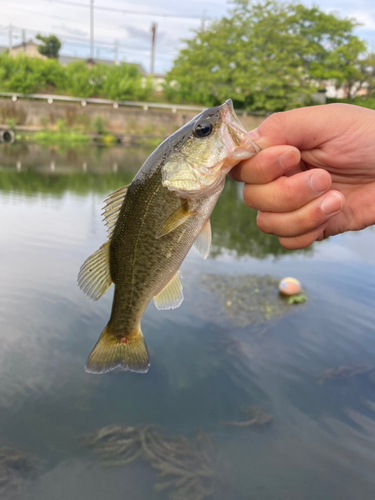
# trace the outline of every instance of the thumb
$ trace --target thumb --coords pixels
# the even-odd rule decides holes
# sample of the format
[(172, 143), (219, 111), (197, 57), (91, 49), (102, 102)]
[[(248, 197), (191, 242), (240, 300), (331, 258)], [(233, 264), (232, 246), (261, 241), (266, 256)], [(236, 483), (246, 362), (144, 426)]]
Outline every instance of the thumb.
[(352, 117), (353, 113), (357, 112), (354, 106), (346, 104), (330, 104), (326, 105), (316, 106), (295, 109), (285, 112), (275, 113), (266, 118), (259, 127), (249, 132), (250, 139), (255, 142), (263, 149), (273, 146), (280, 145), (291, 145), (301, 150), (309, 150), (318, 147), (327, 141), (337, 136), (339, 129), (343, 128), (345, 122), (352, 121)]

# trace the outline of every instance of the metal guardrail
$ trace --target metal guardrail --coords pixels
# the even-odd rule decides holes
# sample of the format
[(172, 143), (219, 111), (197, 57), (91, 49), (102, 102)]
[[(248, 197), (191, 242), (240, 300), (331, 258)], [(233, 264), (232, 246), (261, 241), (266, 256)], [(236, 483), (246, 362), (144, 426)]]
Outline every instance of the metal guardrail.
[(146, 111), (151, 108), (170, 109), (173, 113), (178, 110), (193, 111), (201, 111), (205, 109), (204, 107), (198, 106), (178, 105), (162, 103), (137, 102), (135, 101), (119, 101), (97, 98), (83, 98), (59, 95), (39, 94), (27, 94), (4, 92), (0, 92), (0, 97), (10, 97), (14, 102), (20, 98), (46, 100), (49, 104), (53, 104), (54, 101), (71, 102), (77, 102), (84, 106), (88, 104), (96, 104), (111, 105), (116, 109), (121, 106), (134, 107), (140, 107)]
[[(172, 113), (176, 113), (178, 110), (183, 111), (202, 111), (207, 108), (200, 106), (193, 106), (176, 104), (160, 103), (139, 102), (135, 101), (119, 101), (97, 98), (83, 98), (59, 95), (39, 94), (26, 94), (7, 92), (0, 92), (0, 97), (10, 97), (14, 103), (20, 98), (46, 100), (49, 104), (53, 104), (54, 101), (71, 102), (75, 102), (79, 103), (84, 107), (88, 104), (96, 104), (111, 105), (116, 109), (120, 107), (136, 107), (141, 108), (146, 111), (151, 108), (158, 109), (169, 109)], [(243, 110), (236, 110), (236, 113), (243, 116), (247, 116), (248, 114), (255, 115), (259, 115), (255, 112), (249, 113)]]

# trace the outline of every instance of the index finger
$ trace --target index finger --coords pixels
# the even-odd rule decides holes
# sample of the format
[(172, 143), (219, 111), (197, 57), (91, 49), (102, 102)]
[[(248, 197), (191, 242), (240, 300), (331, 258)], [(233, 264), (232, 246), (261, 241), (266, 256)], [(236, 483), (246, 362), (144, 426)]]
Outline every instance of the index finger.
[(300, 163), (301, 157), (300, 151), (293, 146), (275, 146), (262, 150), (249, 160), (242, 161), (230, 171), (229, 175), (232, 179), (250, 184), (266, 184), (278, 178), (294, 168)]
[(330, 104), (300, 108), (272, 114), (261, 123), (258, 128), (254, 129), (249, 132), (249, 137), (263, 149), (277, 145), (293, 145), (302, 151), (318, 149), (322, 148), (326, 143), (346, 133), (349, 127), (359, 120), (373, 121), (373, 111), (353, 105), (340, 103)]

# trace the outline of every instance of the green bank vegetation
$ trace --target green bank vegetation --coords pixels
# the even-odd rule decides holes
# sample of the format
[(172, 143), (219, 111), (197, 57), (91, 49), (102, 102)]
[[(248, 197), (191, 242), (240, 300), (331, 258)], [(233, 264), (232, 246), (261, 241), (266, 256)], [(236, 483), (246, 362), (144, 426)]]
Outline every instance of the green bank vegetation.
[(358, 87), (367, 87), (369, 96), (375, 97), (375, 55), (367, 53), (366, 43), (352, 33), (359, 24), (355, 19), (342, 19), (335, 13), (326, 13), (316, 7), (309, 8), (302, 4), (267, 0), (254, 3), (249, 0), (233, 0), (231, 9), (226, 17), (211, 23), (205, 31), (197, 31), (194, 37), (186, 41), (186, 47), (181, 51), (167, 77), (166, 93), (170, 100), (177, 102), (188, 101), (198, 102), (209, 106), (218, 104), (231, 97), (236, 107), (256, 111), (280, 111), (312, 103), (312, 94), (322, 89), (327, 80), (334, 82), (336, 86), (347, 89), (348, 99), (352, 100)]
[(46, 59), (32, 58), (20, 54), (16, 57), (10, 56), (6, 51), (0, 55), (0, 91), (23, 93), (48, 93), (61, 94), (82, 97), (100, 97), (115, 100), (144, 100), (148, 98), (152, 90), (152, 83), (150, 78), (143, 78), (135, 64), (123, 64), (110, 66), (106, 64), (99, 63), (90, 65), (83, 61), (75, 61), (64, 66), (53, 58)]

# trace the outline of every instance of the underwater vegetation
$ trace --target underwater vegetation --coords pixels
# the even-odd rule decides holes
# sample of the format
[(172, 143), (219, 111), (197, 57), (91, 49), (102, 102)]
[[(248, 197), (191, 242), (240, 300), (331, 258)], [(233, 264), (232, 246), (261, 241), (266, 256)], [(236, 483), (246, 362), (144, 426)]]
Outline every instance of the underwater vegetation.
[(123, 466), (137, 459), (142, 459), (148, 462), (158, 473), (156, 477), (157, 481), (154, 487), (155, 492), (169, 490), (169, 500), (202, 500), (212, 495), (215, 491), (217, 476), (216, 472), (220, 459), (220, 455), (211, 438), (201, 430), (194, 438), (190, 440), (183, 436), (173, 437), (163, 435), (160, 429), (153, 425), (143, 425), (128, 427), (118, 424), (107, 426), (81, 438), (83, 445), (90, 447), (106, 466)]
[(365, 400), (365, 398), (362, 402), (370, 409), (374, 412), (375, 412), (375, 402), (369, 400)]
[(365, 374), (372, 372), (375, 368), (371, 365), (345, 365), (335, 368), (329, 369), (321, 373), (317, 378), (317, 385), (322, 386), (326, 380), (338, 380), (349, 379), (354, 377), (358, 375)]
[(6, 446), (0, 447), (0, 498), (4, 498), (8, 494), (21, 495), (25, 481), (29, 479), (33, 479), (36, 475), (40, 467), (39, 462), (35, 459), (28, 457), (21, 452), (13, 448)]
[(269, 423), (274, 419), (273, 415), (268, 414), (264, 408), (253, 406), (242, 409), (242, 413), (247, 416), (247, 420), (243, 421), (225, 421), (221, 422), (222, 426), (247, 427), (254, 426), (261, 426), (265, 425)]
[(232, 275), (206, 274), (201, 277), (203, 288), (211, 293), (218, 299), (221, 306), (221, 315), (230, 319), (234, 327), (243, 327), (253, 324), (261, 324), (273, 318), (282, 316), (293, 309), (288, 301), (288, 299), (280, 296), (278, 288), (279, 280), (267, 275), (244, 275), (234, 276)]

